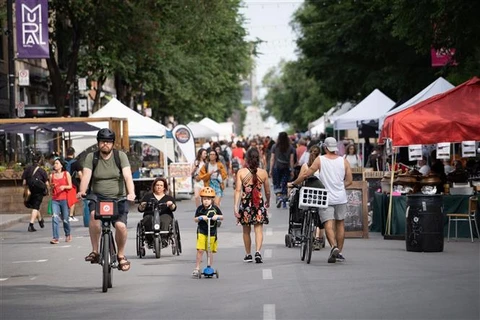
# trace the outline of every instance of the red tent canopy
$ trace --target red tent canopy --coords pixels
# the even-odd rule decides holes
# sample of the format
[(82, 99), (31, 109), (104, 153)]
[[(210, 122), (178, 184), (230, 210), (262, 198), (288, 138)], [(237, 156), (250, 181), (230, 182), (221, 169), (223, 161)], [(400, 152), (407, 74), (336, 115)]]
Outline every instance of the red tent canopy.
[(392, 138), (392, 146), (406, 146), (412, 144), (435, 144), (441, 142), (457, 142), (474, 140), (480, 142), (480, 80), (477, 76), (468, 81), (450, 90), (432, 97), (386, 118), (384, 122), (380, 136), (380, 140), (383, 144), (385, 138)]

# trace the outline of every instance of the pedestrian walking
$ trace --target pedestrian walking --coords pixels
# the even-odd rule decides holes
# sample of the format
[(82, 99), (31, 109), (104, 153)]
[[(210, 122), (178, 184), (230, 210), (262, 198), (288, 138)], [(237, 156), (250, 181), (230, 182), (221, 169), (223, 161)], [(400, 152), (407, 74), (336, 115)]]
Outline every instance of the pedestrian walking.
[(73, 188), (70, 174), (65, 169), (66, 164), (61, 158), (55, 158), (53, 164), (53, 171), (50, 175), (49, 180), (52, 192), (52, 227), (53, 237), (50, 244), (59, 244), (59, 227), (60, 221), (62, 221), (65, 235), (65, 241), (69, 242), (72, 240), (69, 217), (69, 209), (67, 200), (68, 198), (68, 193)]
[(347, 197), (345, 188), (352, 184), (352, 172), (348, 161), (336, 154), (338, 150), (336, 138), (331, 137), (327, 137), (323, 144), (326, 154), (322, 156), (318, 156), (306, 172), (294, 182), (300, 183), (313, 174), (318, 170), (320, 179), (328, 192), (329, 206), (325, 209), (319, 210), (320, 218), (324, 225), (326, 235), (331, 247), (332, 246), (328, 260), (329, 263), (341, 262), (345, 261), (342, 251), (344, 244), (344, 222), (347, 206)]
[[(267, 171), (258, 167), (260, 159), (258, 149), (252, 148), (248, 150), (246, 157), (246, 167), (239, 170), (236, 179), (236, 186), (234, 196), (234, 214), (238, 223), (242, 224), (243, 232), (243, 237), (245, 252), (244, 262), (252, 262), (253, 258), (251, 254), (251, 226), (254, 225), (255, 241), (255, 259), (256, 263), (263, 263), (261, 252), (263, 241), (263, 225), (269, 223), (267, 211), (270, 205), (270, 188)], [(265, 200), (262, 194), (262, 187), (265, 194)]]
[(33, 160), (33, 164), (25, 169), (22, 175), (22, 184), (24, 188), (24, 204), (27, 208), (32, 209), (28, 230), (29, 232), (33, 232), (37, 231), (34, 226), (35, 219), (37, 219), (41, 228), (44, 228), (44, 220), (40, 211), (40, 207), (44, 197), (48, 192), (49, 185), (48, 184), (48, 176), (45, 170), (42, 168), (43, 164), (43, 159), (41, 155), (36, 155)]

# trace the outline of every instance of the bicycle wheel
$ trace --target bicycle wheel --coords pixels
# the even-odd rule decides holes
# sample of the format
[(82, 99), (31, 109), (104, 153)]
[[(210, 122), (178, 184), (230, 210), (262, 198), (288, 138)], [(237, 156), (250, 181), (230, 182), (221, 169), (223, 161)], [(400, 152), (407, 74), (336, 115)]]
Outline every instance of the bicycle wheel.
[(175, 220), (175, 228), (177, 236), (177, 255), (180, 255), (182, 253), (182, 249), (180, 233), (179, 225), (177, 220)]
[(306, 256), (307, 248), (306, 236), (308, 231), (308, 227), (310, 224), (310, 218), (311, 218), (307, 211), (305, 211), (304, 215), (304, 219), (302, 228), (301, 243), (300, 249), (301, 257), (301, 261), (304, 261)]
[[(314, 219), (311, 218), (307, 229), (307, 234), (305, 238), (307, 250), (307, 263), (308, 265), (311, 261), (312, 254), (313, 248), (314, 234), (315, 226)], [(306, 213), (311, 217), (313, 213), (310, 211)]]
[(161, 247), (160, 240), (160, 236), (158, 236), (154, 238), (154, 246), (155, 256), (157, 259), (160, 258), (161, 254)]
[(105, 233), (102, 237), (102, 255), (101, 257), (103, 274), (102, 285), (102, 291), (107, 293), (108, 289), (109, 277), (110, 271), (109, 269), (111, 268), (110, 263), (110, 239), (107, 233)]
[(117, 255), (115, 243), (113, 236), (113, 235), (110, 231), (109, 235), (110, 241), (110, 256), (109, 267), (108, 288), (112, 288), (113, 284), (113, 267), (112, 267), (117, 260)]

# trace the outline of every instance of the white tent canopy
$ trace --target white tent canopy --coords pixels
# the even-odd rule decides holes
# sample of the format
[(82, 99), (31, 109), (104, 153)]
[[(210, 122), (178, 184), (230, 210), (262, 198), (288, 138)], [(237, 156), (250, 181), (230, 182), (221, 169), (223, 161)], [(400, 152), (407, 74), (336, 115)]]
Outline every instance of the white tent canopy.
[(90, 116), (90, 117), (95, 118), (113, 117), (122, 118), (128, 118), (128, 129), (130, 138), (139, 137), (161, 137), (165, 135), (167, 128), (151, 118), (143, 116), (120, 102), (120, 101), (114, 98), (106, 104), (106, 105)]
[(203, 138), (210, 139), (219, 135), (220, 134), (209, 127), (201, 124), (197, 122), (192, 122), (187, 123), (187, 127), (189, 127), (192, 132), (194, 138)]
[(395, 102), (389, 98), (379, 90), (375, 89), (374, 91), (352, 109), (346, 113), (338, 117), (334, 118), (334, 130), (342, 130), (357, 129), (358, 125), (358, 122), (363, 121), (367, 122), (372, 120), (376, 121), (395, 105)]
[(379, 128), (381, 128), (385, 119), (386, 118), (391, 115), (399, 112), (410, 107), (433, 96), (447, 91), (453, 88), (454, 86), (442, 77), (440, 77), (432, 83), (421, 91), (416, 95), (401, 105), (392, 110), (388, 111), (387, 113), (380, 117), (379, 122)]
[(325, 133), (326, 128), (329, 124), (330, 119), (337, 117), (349, 111), (352, 107), (352, 102), (346, 102), (344, 103), (339, 103), (335, 106), (331, 108), (326, 112), (319, 118), (314, 121), (309, 123), (308, 127), (311, 134), (318, 134)]
[(206, 126), (211, 129), (218, 133), (218, 139), (225, 139), (230, 140), (232, 136), (233, 132), (233, 122), (226, 122), (218, 123), (211, 119), (207, 117), (199, 121), (200, 124)]
[[(110, 117), (121, 118), (126, 118), (128, 121), (128, 131), (130, 139), (146, 143), (167, 154), (168, 158), (175, 159), (172, 139), (164, 139), (166, 132), (166, 127), (152, 119), (141, 115), (123, 104), (118, 100), (114, 98), (106, 104), (106, 105), (90, 116), (92, 118), (106, 118)], [(72, 144), (78, 154), (96, 143), (96, 132), (77, 132), (71, 134), (72, 140)], [(92, 122), (91, 124), (101, 128), (108, 127), (108, 122)]]

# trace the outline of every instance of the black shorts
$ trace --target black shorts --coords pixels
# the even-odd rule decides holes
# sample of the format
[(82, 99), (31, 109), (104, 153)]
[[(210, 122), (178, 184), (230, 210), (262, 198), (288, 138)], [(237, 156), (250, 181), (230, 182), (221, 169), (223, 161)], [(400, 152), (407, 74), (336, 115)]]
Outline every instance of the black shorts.
[[(118, 202), (118, 217), (112, 220), (113, 227), (114, 225), (115, 227), (115, 222), (120, 221), (127, 225), (127, 220), (129, 208), (128, 201), (124, 200), (126, 201), (122, 201)], [(89, 201), (89, 208), (90, 212), (95, 211), (96, 209), (96, 203), (92, 201)]]
[(29, 198), (29, 200), (25, 203), (26, 207), (32, 209), (39, 210), (43, 200), (44, 195), (42, 194), (44, 193), (32, 193)]

